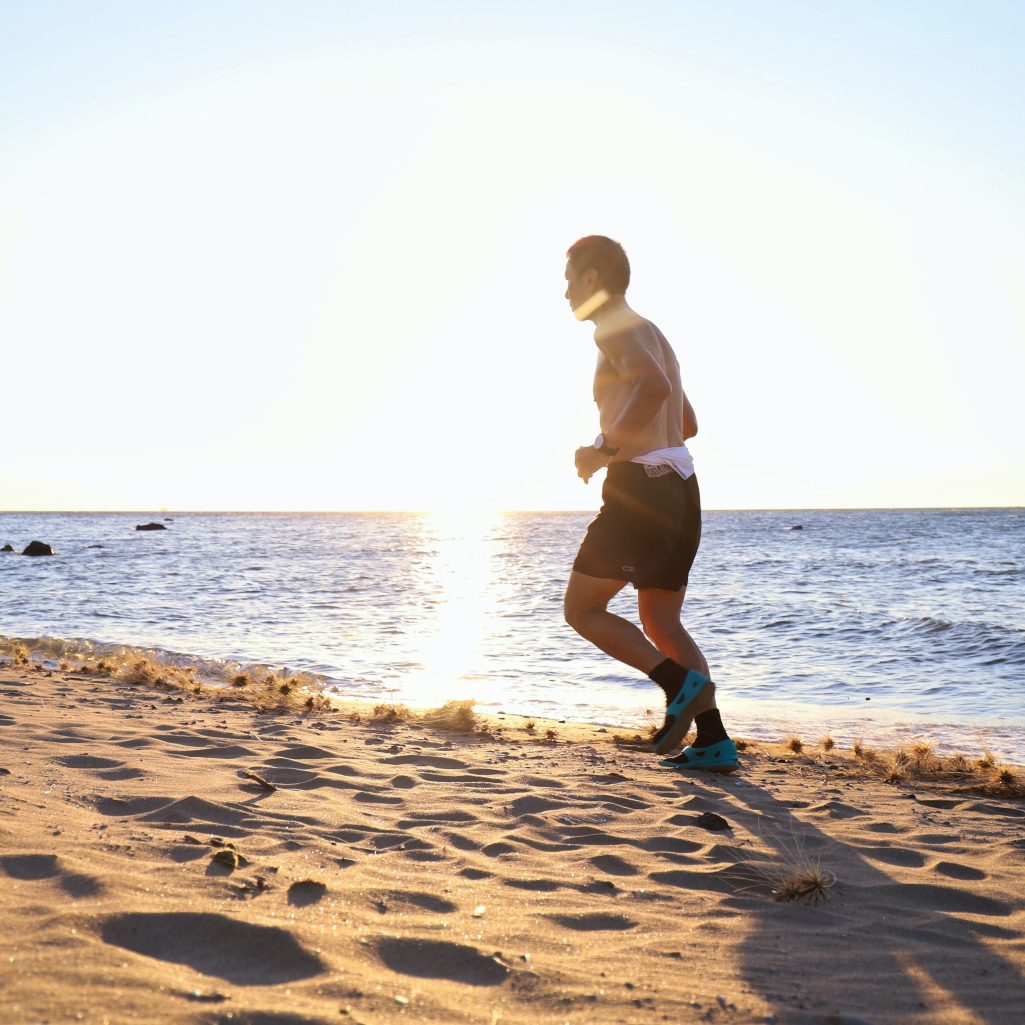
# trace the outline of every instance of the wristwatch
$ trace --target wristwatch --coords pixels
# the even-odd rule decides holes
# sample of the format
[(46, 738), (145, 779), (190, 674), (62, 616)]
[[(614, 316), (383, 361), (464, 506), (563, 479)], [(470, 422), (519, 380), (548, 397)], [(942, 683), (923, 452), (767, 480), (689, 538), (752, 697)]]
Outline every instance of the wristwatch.
[(596, 438), (593, 446), (595, 450), (599, 451), (611, 457), (617, 454), (620, 450), (618, 447), (616, 448), (607, 445), (603, 433), (599, 433)]

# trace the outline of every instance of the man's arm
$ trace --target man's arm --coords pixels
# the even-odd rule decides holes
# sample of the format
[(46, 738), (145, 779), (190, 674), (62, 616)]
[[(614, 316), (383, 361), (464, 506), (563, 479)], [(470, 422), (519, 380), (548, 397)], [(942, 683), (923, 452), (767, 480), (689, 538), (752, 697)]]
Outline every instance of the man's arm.
[(696, 414), (685, 393), (684, 392), (683, 397), (682, 424), (682, 434), (685, 441), (697, 435), (698, 431), (698, 425)]
[(603, 339), (599, 347), (621, 378), (631, 383), (632, 391), (616, 421), (604, 432), (607, 443), (613, 447), (622, 447), (653, 420), (672, 391), (671, 383), (657, 362), (632, 332), (627, 330)]

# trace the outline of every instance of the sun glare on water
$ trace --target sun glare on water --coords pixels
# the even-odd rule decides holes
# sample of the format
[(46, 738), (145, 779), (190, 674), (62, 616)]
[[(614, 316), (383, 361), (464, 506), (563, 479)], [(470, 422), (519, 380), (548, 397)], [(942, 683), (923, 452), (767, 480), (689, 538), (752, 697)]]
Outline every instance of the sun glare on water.
[(416, 705), (436, 705), (450, 699), (468, 699), (487, 700), (482, 647), (489, 633), (495, 612), (495, 596), (492, 582), (497, 533), (501, 517), (498, 512), (474, 511), (441, 511), (425, 514), (422, 523), (422, 546), (427, 554), (423, 567), (425, 589), (433, 595), (433, 611), (425, 615), (421, 666), (404, 676), (400, 689), (400, 699)]

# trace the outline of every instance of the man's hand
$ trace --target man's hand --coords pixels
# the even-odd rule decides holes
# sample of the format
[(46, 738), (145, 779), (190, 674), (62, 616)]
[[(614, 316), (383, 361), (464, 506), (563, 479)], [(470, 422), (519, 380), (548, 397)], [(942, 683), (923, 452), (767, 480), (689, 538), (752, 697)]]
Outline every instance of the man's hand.
[(609, 457), (604, 453), (592, 446), (584, 446), (577, 449), (575, 455), (575, 464), (578, 475), (586, 484), (595, 472), (606, 465)]

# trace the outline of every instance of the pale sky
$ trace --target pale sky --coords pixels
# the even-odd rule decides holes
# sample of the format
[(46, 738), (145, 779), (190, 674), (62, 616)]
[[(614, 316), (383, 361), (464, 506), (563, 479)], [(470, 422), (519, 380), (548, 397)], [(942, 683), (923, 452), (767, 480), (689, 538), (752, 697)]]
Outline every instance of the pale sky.
[(706, 508), (1025, 505), (1025, 61), (1025, 5), (1002, 3), (430, 3), (246, 3), (3, 3), (0, 7), (0, 341), (1, 509), (592, 509), (600, 502), (600, 477), (586, 487), (573, 475), (572, 452), (599, 430), (590, 391), (596, 348), (564, 303), (564, 251), (579, 235), (602, 232), (622, 241), (633, 263), (632, 306), (659, 325), (676, 349), (701, 428), (692, 445)]

